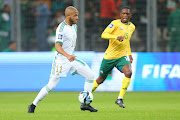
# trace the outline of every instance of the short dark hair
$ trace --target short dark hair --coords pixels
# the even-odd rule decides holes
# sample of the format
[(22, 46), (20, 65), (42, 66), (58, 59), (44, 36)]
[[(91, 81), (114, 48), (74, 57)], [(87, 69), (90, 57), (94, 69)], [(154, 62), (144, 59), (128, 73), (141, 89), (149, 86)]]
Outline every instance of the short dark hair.
[(11, 44), (17, 43), (14, 41), (9, 41), (8, 44), (9, 47)]
[(4, 4), (3, 6), (3, 10), (4, 9), (9, 6), (6, 4)]
[(122, 9), (129, 9), (131, 12), (131, 8), (128, 6), (123, 6), (121, 9), (122, 12)]

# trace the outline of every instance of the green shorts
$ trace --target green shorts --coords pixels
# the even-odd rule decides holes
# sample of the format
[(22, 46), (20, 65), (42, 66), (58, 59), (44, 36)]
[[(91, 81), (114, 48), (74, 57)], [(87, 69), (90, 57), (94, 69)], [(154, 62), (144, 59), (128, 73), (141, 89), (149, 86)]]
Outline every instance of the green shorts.
[(100, 75), (103, 76), (107, 76), (109, 73), (110, 75), (110, 73), (115, 66), (120, 72), (122, 72), (121, 69), (122, 69), (124, 65), (129, 64), (131, 63), (128, 61), (126, 56), (124, 56), (122, 57), (117, 59), (107, 60), (103, 58), (100, 69)]

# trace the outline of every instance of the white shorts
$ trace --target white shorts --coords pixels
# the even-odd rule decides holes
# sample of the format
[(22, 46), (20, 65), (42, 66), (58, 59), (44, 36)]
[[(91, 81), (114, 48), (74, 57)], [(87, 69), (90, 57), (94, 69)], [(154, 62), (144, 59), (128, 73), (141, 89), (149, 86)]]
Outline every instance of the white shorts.
[[(84, 71), (91, 72), (90, 68), (89, 67), (85, 62), (81, 60), (76, 57), (76, 59), (75, 60), (71, 62), (67, 59), (58, 59), (54, 60), (53, 65), (52, 63), (51, 78), (52, 76), (61, 77), (66, 77), (69, 71), (72, 75), (77, 74), (78, 74), (78, 72)], [(82, 69), (83, 68), (85, 69)]]

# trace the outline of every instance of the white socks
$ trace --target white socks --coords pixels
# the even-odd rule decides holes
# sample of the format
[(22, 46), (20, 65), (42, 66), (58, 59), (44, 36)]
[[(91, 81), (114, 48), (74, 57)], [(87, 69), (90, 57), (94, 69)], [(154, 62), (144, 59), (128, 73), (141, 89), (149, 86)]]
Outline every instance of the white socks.
[(93, 80), (86, 80), (84, 86), (84, 91), (87, 91), (92, 92), (93, 84)]
[(33, 103), (36, 107), (39, 102), (40, 101), (45, 97), (47, 96), (49, 92), (47, 91), (45, 87), (47, 86), (43, 87), (33, 102)]
[(118, 99), (123, 99), (123, 98), (118, 96)]
[(36, 107), (39, 102), (40, 101), (47, 96), (49, 92), (55, 88), (58, 83), (60, 79), (61, 78), (56, 77), (52, 77), (49, 79), (49, 83), (41, 89), (41, 90), (33, 102), (33, 103)]

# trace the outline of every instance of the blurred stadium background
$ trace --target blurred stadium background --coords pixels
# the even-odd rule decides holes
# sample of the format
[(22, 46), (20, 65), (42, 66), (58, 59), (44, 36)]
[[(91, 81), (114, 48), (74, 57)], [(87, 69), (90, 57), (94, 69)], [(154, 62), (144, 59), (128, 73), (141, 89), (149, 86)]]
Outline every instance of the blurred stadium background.
[[(76, 50), (81, 51), (90, 51), (103, 52), (107, 48), (108, 42), (107, 40), (102, 40), (100, 36), (105, 27), (109, 24), (111, 20), (119, 18), (119, 11), (121, 7), (127, 5), (131, 7), (132, 9), (133, 16), (131, 20), (136, 26), (136, 30), (131, 39), (131, 46), (133, 52), (170, 52), (169, 44), (170, 38), (170, 34), (168, 31), (168, 18), (171, 12), (176, 9), (176, 2), (179, 2), (179, 0), (155, 0), (151, 1), (147, 0), (0, 0), (0, 6), (1, 14), (0, 23), (1, 27), (0, 28), (0, 51), (3, 51), (8, 45), (9, 41), (17, 41), (17, 51), (50, 51), (54, 45), (53, 43), (54, 31), (57, 25), (64, 20), (64, 10), (67, 6), (72, 5), (78, 8), (79, 12), (79, 20), (78, 24), (79, 28), (78, 30), (79, 34)], [(40, 16), (38, 15), (37, 10), (41, 8), (41, 4), (45, 4), (49, 7), (44, 7)], [(43, 43), (39, 45), (40, 40), (38, 39), (42, 39)], [(177, 52), (177, 49), (173, 50)]]
[[(180, 21), (178, 10), (179, 0), (97, 0), (1, 0), (0, 3), (0, 60), (0, 72), (1, 76), (0, 81), (0, 91), (38, 91), (47, 83), (49, 78), (54, 51), (54, 41), (56, 26), (65, 19), (64, 11), (67, 6), (72, 5), (79, 9), (78, 36), (76, 50), (75, 54), (86, 62), (98, 77), (100, 63), (103, 57), (103, 54), (108, 45), (108, 40), (104, 40), (100, 38), (101, 33), (110, 22), (114, 19), (118, 19), (121, 6), (130, 6), (133, 16), (131, 20), (136, 26), (136, 29), (131, 39), (131, 46), (134, 58), (133, 67), (133, 75), (131, 83), (128, 89), (130, 91), (180, 91), (180, 56), (179, 52), (180, 44), (177, 43), (180, 39), (179, 34), (173, 34), (173, 36), (176, 41), (171, 38), (172, 31), (177, 32), (179, 31)], [(77, 75), (73, 78), (69, 73), (67, 78), (63, 78), (55, 89), (59, 91), (82, 91), (84, 82), (83, 78)], [(102, 91), (119, 91), (123, 74), (119, 73), (115, 68), (113, 71), (108, 77), (105, 83), (100, 86), (97, 90)], [(8, 44), (14, 40), (16, 44), (12, 47), (14, 52), (7, 52)], [(175, 26), (173, 23), (174, 15), (177, 18)], [(176, 47), (171, 44), (171, 41), (174, 41), (174, 45), (178, 45)], [(169, 27), (173, 24), (173, 27)]]

